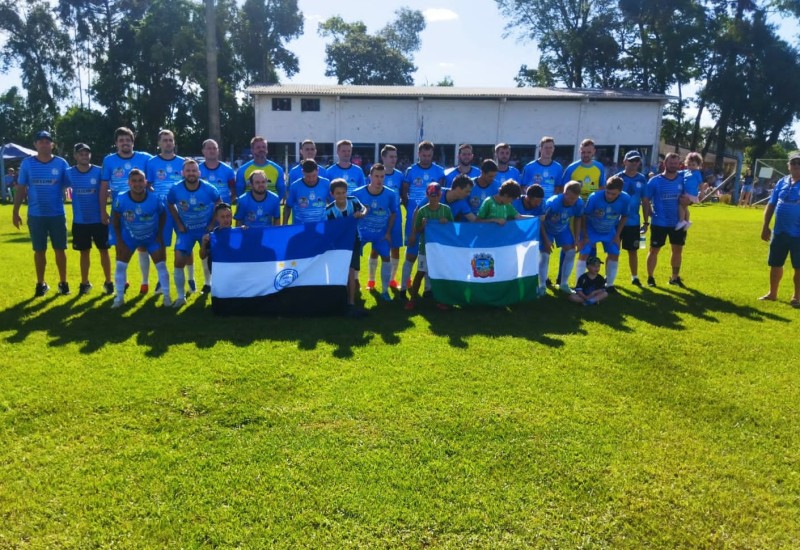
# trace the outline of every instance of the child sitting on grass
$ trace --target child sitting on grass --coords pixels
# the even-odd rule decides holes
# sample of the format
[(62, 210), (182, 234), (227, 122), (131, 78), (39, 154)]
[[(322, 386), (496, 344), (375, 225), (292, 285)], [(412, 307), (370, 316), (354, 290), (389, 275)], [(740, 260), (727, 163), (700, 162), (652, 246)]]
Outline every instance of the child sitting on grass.
[(578, 279), (575, 293), (569, 295), (568, 297), (571, 301), (588, 306), (597, 304), (608, 296), (608, 294), (605, 289), (605, 279), (599, 273), (600, 266), (603, 262), (598, 257), (594, 256), (587, 259), (586, 264), (587, 271)]

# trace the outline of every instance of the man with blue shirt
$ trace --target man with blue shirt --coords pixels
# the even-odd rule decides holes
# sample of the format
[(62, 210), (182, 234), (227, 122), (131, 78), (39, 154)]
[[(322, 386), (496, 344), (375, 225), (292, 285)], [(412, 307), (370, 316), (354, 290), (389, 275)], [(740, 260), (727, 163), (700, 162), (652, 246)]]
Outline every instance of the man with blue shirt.
[(539, 148), (539, 157), (525, 166), (523, 170), (521, 184), (523, 188), (536, 184), (541, 185), (544, 191), (544, 199), (547, 200), (552, 196), (560, 194), (563, 189), (563, 166), (553, 159), (555, 148), (554, 138), (547, 136), (541, 137)]
[[(494, 196), (499, 192), (500, 186), (496, 181), (497, 165), (492, 159), (487, 159), (482, 162), (479, 176), (473, 179), (474, 184), (468, 198), (468, 203), (473, 214), (477, 215), (482, 205), (486, 199)], [(451, 179), (450, 185), (453, 183)]]
[(375, 163), (370, 169), (370, 183), (356, 190), (352, 195), (357, 199), (367, 208), (367, 214), (358, 221), (358, 234), (362, 246), (370, 242), (373, 250), (377, 251), (381, 259), (381, 280), (383, 287), (381, 298), (386, 301), (392, 301), (389, 293), (391, 274), (390, 254), (392, 230), (398, 210), (398, 204), (396, 193), (384, 185), (385, 173), (385, 166), (380, 163)]
[[(769, 292), (759, 299), (771, 301), (777, 300), (779, 285), (783, 275), (783, 269), (787, 256), (791, 255), (791, 263), (794, 270), (794, 291), (790, 303), (794, 308), (800, 308), (800, 154), (794, 154), (789, 161), (789, 174), (777, 182), (771, 194), (764, 216), (764, 221), (761, 235), (763, 240), (770, 242), (768, 264), (770, 268)], [(774, 215), (775, 220), (774, 227), (771, 231), (769, 225)]]
[(540, 217), (545, 213), (544, 192), (542, 187), (536, 183), (527, 188), (526, 192), (520, 197), (514, 200), (512, 205), (518, 213), (523, 215)]
[(289, 190), (283, 215), (283, 224), (287, 226), (290, 213), (292, 214), (292, 224), (311, 223), (327, 220), (326, 209), (327, 205), (330, 200), (330, 180), (318, 176), (318, 165), (314, 160), (308, 159), (302, 163), (303, 178), (295, 182)]
[[(216, 141), (212, 139), (208, 139), (203, 142), (202, 149), (204, 160), (199, 166), (201, 179), (206, 181), (217, 189), (220, 194), (221, 201), (228, 204), (233, 204), (235, 199), (236, 177), (235, 171), (227, 164), (219, 160), (219, 147)], [(212, 275), (207, 256), (200, 258), (204, 275), (204, 284), (200, 292), (206, 294), (210, 292)]]
[(445, 186), (450, 187), (454, 179), (460, 174), (465, 174), (474, 179), (480, 176), (481, 172), (479, 168), (471, 164), (474, 158), (473, 149), (470, 144), (462, 144), (458, 146), (457, 164), (445, 171)]
[(202, 244), (203, 237), (212, 229), (215, 205), (221, 202), (219, 193), (215, 187), (200, 179), (200, 170), (197, 162), (191, 158), (185, 158), (182, 170), (183, 180), (173, 186), (168, 193), (167, 200), (169, 212), (173, 219), (176, 234), (174, 266), (174, 275), (177, 297), (173, 307), (179, 308), (186, 304), (185, 279), (184, 268), (192, 253), (195, 244)]
[(250, 175), (250, 191), (244, 194), (238, 199), (234, 217), (238, 227), (262, 228), (280, 224), (280, 198), (274, 193), (267, 190), (267, 178), (263, 171), (257, 170)]
[(472, 212), (469, 203), (468, 198), (474, 186), (474, 182), (468, 175), (462, 174), (454, 179), (450, 188), (446, 188), (442, 189), (440, 202), (450, 208), (454, 221), (461, 222), (473, 222), (477, 220), (477, 215)]
[[(396, 215), (391, 229), (390, 254), (391, 271), (389, 284), (390, 288), (399, 288), (396, 278), (399, 265), (400, 248), (403, 244), (402, 217), (400, 207), (400, 196), (404, 174), (396, 168), (398, 158), (397, 149), (394, 145), (388, 144), (382, 148), (380, 155), (385, 171), (384, 186), (394, 191), (397, 202)], [(375, 286), (375, 277), (377, 270), (378, 251), (373, 248), (368, 262), (369, 274), (367, 288), (371, 291)]]
[(655, 176), (648, 182), (646, 195), (643, 199), (644, 208), (651, 213), (651, 237), (650, 247), (647, 259), (648, 286), (652, 287), (656, 286), (654, 274), (660, 249), (665, 245), (668, 237), (671, 247), (671, 263), (672, 275), (668, 284), (686, 288), (680, 276), (683, 249), (686, 239), (686, 230), (675, 230), (678, 219), (678, 203), (689, 204), (691, 200), (686, 196), (682, 196), (683, 188), (683, 173), (679, 171), (681, 162), (680, 156), (676, 153), (670, 153), (665, 156), (664, 167), (664, 172)]
[(348, 140), (339, 140), (336, 145), (337, 163), (330, 165), (326, 170), (328, 181), (339, 178), (344, 179), (348, 184), (348, 195), (352, 195), (357, 188), (363, 187), (366, 183), (363, 170), (358, 166), (351, 163), (352, 153), (352, 142)]
[[(293, 182), (302, 178), (302, 162), (308, 159), (317, 161), (316, 160), (317, 149), (314, 141), (307, 139), (301, 143), (300, 152), (300, 160), (295, 166), (290, 169), (287, 181), (287, 191)], [(319, 176), (330, 180), (324, 167), (318, 165), (318, 174)], [(285, 200), (285, 197), (281, 197), (281, 200)]]
[(540, 227), (540, 238), (539, 286), (538, 293), (542, 297), (546, 292), (546, 284), (549, 267), (550, 255), (554, 247), (560, 247), (564, 252), (563, 279), (559, 286), (559, 290), (566, 294), (573, 294), (568, 282), (575, 261), (576, 249), (581, 229), (581, 217), (583, 213), (583, 202), (580, 196), (581, 184), (573, 181), (567, 183), (562, 193), (549, 198), (545, 204), (544, 221)]
[(273, 190), (281, 198), (285, 197), (287, 190), (283, 167), (272, 161), (267, 159), (268, 151), (268, 142), (263, 136), (254, 136), (250, 142), (253, 159), (240, 166), (236, 173), (236, 189), (235, 196), (240, 196), (250, 190), (248, 186), (250, 174), (256, 170), (261, 170), (266, 174), (268, 181), (268, 189)]
[(638, 254), (641, 232), (646, 230), (649, 225), (649, 212), (643, 211), (640, 219), (642, 199), (646, 197), (647, 179), (639, 170), (641, 163), (641, 154), (637, 151), (628, 151), (623, 160), (624, 170), (615, 175), (621, 177), (624, 183), (623, 191), (630, 196), (629, 207), (626, 222), (621, 235), (621, 248), (627, 251), (628, 255), (630, 272), (632, 278), (631, 282), (634, 286), (643, 287), (638, 275)]
[(53, 142), (51, 134), (46, 131), (40, 131), (35, 135), (34, 144), (37, 155), (23, 159), (21, 164), (14, 199), (12, 223), (19, 230), (22, 220), (19, 213), (22, 202), (27, 198), (28, 202), (28, 226), (34, 250), (34, 260), (37, 282), (35, 289), (35, 297), (44, 296), (50, 288), (45, 281), (46, 255), (48, 237), (53, 248), (60, 280), (58, 287), (59, 294), (66, 295), (70, 294), (69, 286), (66, 279), (66, 249), (67, 243), (66, 220), (63, 197), (64, 189), (69, 185), (65, 175), (69, 167), (65, 159), (53, 155)]
[(509, 144), (505, 143), (500, 143), (495, 146), (495, 161), (497, 165), (497, 171), (495, 179), (495, 182), (499, 185), (508, 180), (512, 179), (521, 184), (521, 175), (519, 171), (516, 167), (510, 165), (511, 159), (511, 149)]
[(590, 196), (585, 206), (582, 221), (581, 246), (576, 269), (576, 281), (586, 272), (586, 261), (597, 244), (602, 244), (607, 255), (606, 264), (606, 291), (610, 294), (617, 294), (614, 286), (618, 268), (621, 234), (625, 225), (630, 201), (630, 197), (622, 191), (624, 183), (621, 177), (611, 176), (603, 189), (596, 191)]
[(66, 174), (72, 193), (73, 222), (72, 226), (73, 248), (80, 253), (81, 282), (79, 288), (79, 295), (87, 294), (93, 288), (89, 280), (90, 254), (93, 241), (98, 249), (102, 268), (105, 276), (104, 289), (105, 294), (110, 295), (114, 292), (110, 267), (108, 229), (101, 221), (101, 211), (99, 207), (98, 197), (102, 175), (101, 167), (91, 165), (91, 149), (86, 143), (77, 143), (74, 147), (74, 157), (76, 165), (68, 169)]

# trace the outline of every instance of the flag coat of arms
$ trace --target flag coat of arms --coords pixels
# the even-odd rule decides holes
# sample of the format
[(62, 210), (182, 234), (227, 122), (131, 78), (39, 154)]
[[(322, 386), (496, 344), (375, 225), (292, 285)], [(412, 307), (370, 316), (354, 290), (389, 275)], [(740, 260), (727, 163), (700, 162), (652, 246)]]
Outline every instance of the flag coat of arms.
[(539, 218), (531, 218), (509, 222), (502, 226), (494, 223), (467, 223), (427, 224), (425, 231), (425, 249), (429, 275), (434, 296), (437, 301), (453, 305), (483, 305), (502, 306), (535, 299), (537, 295), (539, 252)]
[(217, 230), (211, 234), (211, 254), (213, 274), (212, 297), (212, 310), (218, 315), (321, 315), (342, 313), (347, 301), (347, 281), (356, 233), (356, 219), (350, 217), (323, 222), (259, 228)]

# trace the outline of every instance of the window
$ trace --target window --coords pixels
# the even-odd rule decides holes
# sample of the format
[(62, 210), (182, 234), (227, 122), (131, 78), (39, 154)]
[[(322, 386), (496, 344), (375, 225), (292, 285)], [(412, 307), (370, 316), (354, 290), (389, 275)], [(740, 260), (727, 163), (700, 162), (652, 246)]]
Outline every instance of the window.
[(320, 111), (320, 99), (316, 98), (312, 99), (301, 99), (301, 112), (316, 112)]
[(272, 98), (272, 111), (291, 111), (292, 104), (291, 103), (291, 98)]

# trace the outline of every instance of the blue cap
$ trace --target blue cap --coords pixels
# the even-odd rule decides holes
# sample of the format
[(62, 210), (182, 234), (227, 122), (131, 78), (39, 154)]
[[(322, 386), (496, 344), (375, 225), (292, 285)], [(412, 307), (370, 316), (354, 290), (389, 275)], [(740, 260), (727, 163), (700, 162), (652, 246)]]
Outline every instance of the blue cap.
[(624, 161), (639, 160), (641, 160), (641, 155), (638, 151), (632, 150), (634, 151), (629, 151), (625, 154)]
[(52, 142), (53, 140), (52, 136), (51, 135), (48, 131), (43, 130), (38, 132), (35, 136), (34, 141), (38, 141), (42, 139), (46, 139)]

